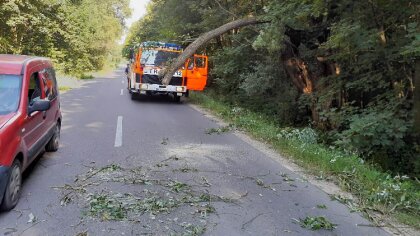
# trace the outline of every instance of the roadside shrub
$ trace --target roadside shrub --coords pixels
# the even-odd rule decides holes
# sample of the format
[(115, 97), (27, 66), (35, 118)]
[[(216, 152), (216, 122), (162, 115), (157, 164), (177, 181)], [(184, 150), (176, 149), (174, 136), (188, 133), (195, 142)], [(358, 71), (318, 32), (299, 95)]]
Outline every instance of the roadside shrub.
[(349, 129), (345, 130), (341, 133), (341, 139), (335, 143), (349, 150), (353, 150), (365, 155), (370, 156), (376, 152), (382, 152), (397, 151), (407, 146), (403, 138), (404, 138), (409, 127), (408, 127), (406, 122), (397, 118), (390, 112), (382, 111), (381, 113), (373, 112), (362, 115), (355, 115), (350, 118), (350, 122)]
[(418, 168), (418, 160), (415, 159), (419, 157), (409, 136), (409, 132), (411, 128), (411, 124), (406, 121), (395, 116), (393, 112), (385, 110), (380, 112), (372, 111), (368, 113), (353, 115), (349, 120), (349, 128), (343, 131), (337, 135), (339, 139), (335, 141), (335, 145), (355, 153), (366, 159), (378, 164), (385, 170), (390, 170), (394, 173), (408, 173), (414, 175), (420, 171)]
[(283, 128), (277, 135), (278, 139), (295, 140), (301, 142), (305, 144), (314, 144), (318, 142), (318, 135), (315, 130), (309, 127), (306, 127), (302, 129), (293, 128), (287, 127), (288, 128)]
[(95, 77), (91, 75), (81, 74), (80, 77), (81, 80), (89, 80), (94, 78)]

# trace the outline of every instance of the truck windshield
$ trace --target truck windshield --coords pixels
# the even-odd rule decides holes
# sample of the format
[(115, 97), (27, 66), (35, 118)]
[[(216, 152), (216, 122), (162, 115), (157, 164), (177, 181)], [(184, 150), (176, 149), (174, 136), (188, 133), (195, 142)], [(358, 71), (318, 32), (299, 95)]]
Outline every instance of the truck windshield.
[(0, 73), (0, 115), (3, 115), (11, 113), (17, 111), (20, 99), (21, 83), (21, 76), (15, 75), (1, 75)]
[(146, 65), (151, 65), (160, 67), (165, 66), (165, 63), (169, 60), (173, 60), (178, 57), (179, 53), (179, 52), (166, 51), (156, 50), (144, 50), (142, 53), (141, 60), (141, 64)]

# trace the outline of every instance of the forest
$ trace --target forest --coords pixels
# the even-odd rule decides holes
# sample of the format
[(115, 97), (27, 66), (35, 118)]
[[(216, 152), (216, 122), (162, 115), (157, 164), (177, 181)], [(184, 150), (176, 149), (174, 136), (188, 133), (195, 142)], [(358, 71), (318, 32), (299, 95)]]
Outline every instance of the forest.
[(209, 94), (221, 101), (272, 117), (279, 126), (310, 127), (320, 135), (317, 142), (355, 154), (385, 171), (418, 177), (420, 173), (419, 118), (420, 105), (419, 86), (420, 27), (419, 22), (420, 5), (417, 1), (403, 0), (379, 0), (361, 1), (339, 0), (287, 0), (283, 1), (265, 0), (252, 1), (241, 0), (154, 0), (148, 6), (147, 15), (131, 27), (124, 49), (126, 55), (130, 48), (141, 42), (152, 40), (178, 43), (185, 47), (202, 34), (234, 20), (253, 17), (260, 19), (262, 23), (232, 30), (214, 39), (199, 50), (209, 55), (211, 64)]
[(7, 54), (19, 54), (43, 56), (51, 58), (59, 72), (79, 76), (88, 72), (102, 69), (104, 66), (108, 66), (120, 58), (120, 50), (117, 43), (123, 32), (126, 17), (130, 16), (129, 0), (0, 0), (0, 53)]

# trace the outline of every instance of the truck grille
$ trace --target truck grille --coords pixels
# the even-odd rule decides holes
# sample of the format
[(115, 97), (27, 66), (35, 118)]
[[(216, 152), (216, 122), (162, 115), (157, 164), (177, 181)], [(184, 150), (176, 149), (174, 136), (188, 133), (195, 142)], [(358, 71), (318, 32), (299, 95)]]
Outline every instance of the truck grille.
[[(143, 75), (142, 78), (142, 83), (157, 84), (163, 84), (157, 75)], [(182, 77), (173, 77), (170, 82), (169, 85), (183, 86), (182, 85)]]

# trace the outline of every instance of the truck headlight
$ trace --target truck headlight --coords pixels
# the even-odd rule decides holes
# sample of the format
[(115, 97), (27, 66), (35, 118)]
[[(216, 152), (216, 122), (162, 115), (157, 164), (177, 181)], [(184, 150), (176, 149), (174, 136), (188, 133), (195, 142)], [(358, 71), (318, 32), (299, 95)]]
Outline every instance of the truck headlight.
[(183, 92), (184, 88), (183, 90), (183, 87), (177, 87), (176, 90), (178, 92)]
[(147, 90), (148, 88), (148, 84), (141, 84), (140, 87), (141, 90)]

